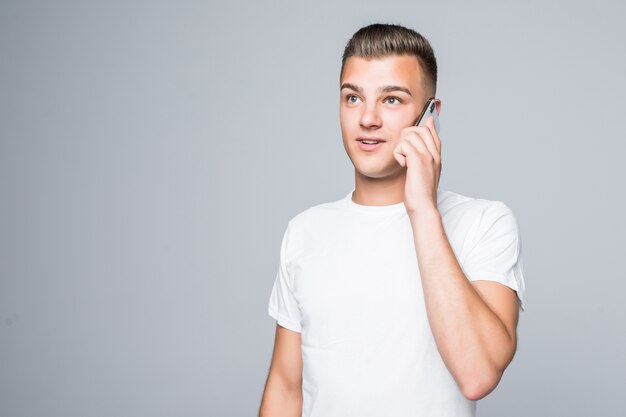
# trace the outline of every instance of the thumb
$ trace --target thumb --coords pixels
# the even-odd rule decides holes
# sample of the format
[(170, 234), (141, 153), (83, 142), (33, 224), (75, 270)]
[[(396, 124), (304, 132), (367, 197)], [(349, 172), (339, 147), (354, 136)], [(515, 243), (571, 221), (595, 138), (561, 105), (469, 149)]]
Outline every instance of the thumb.
[(396, 160), (400, 166), (405, 167), (406, 165), (406, 157), (405, 155), (401, 153), (401, 144), (398, 144), (394, 150), (393, 155)]

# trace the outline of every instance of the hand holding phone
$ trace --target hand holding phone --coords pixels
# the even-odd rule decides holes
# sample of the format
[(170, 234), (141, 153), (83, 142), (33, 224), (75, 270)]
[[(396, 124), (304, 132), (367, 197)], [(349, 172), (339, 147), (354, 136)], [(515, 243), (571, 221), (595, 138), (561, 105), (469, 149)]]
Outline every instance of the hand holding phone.
[[(416, 213), (433, 208), (437, 209), (438, 187), (441, 170), (440, 142), (434, 137), (439, 135), (439, 123), (436, 105), (437, 100), (433, 96), (426, 103), (414, 126), (426, 126), (429, 117), (433, 117), (433, 123), (436, 133), (432, 134), (418, 133), (411, 126), (402, 131), (406, 135), (397, 145), (393, 152), (394, 157), (400, 166), (407, 168), (406, 175), (404, 204), (408, 213)], [(416, 143), (419, 142), (419, 146), (409, 146), (409, 143)], [(432, 160), (425, 155), (428, 151)], [(426, 160), (430, 163), (420, 163)], [(428, 132), (432, 133), (428, 126)]]

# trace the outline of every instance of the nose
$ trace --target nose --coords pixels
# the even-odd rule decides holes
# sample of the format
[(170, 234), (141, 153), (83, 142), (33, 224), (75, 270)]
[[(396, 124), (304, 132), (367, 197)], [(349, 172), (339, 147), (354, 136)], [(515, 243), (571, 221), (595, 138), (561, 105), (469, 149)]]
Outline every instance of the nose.
[(363, 106), (363, 111), (360, 118), (360, 126), (365, 129), (379, 128), (382, 124), (382, 120), (379, 113), (376, 102), (372, 102)]

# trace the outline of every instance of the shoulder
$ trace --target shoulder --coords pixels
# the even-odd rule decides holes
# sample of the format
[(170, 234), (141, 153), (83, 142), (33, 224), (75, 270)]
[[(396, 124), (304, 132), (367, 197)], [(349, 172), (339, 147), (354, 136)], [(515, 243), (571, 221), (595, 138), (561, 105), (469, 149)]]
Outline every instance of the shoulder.
[(316, 230), (323, 227), (328, 227), (335, 222), (342, 221), (339, 219), (345, 215), (345, 198), (341, 198), (332, 201), (324, 202), (315, 205), (305, 209), (297, 213), (289, 220), (288, 225), (292, 230), (302, 233), (307, 231)]
[(345, 198), (341, 198), (336, 200), (317, 204), (298, 212), (290, 218), (287, 224), (285, 235), (289, 243), (291, 255), (295, 257), (298, 253), (307, 251), (307, 249), (326, 242), (329, 238), (346, 223), (347, 212), (345, 209)]
[(445, 189), (440, 189), (438, 195), (438, 209), (443, 219), (452, 223), (459, 222), (468, 222), (475, 223), (481, 220), (487, 220), (505, 215), (514, 217), (512, 209), (502, 201), (468, 196)]

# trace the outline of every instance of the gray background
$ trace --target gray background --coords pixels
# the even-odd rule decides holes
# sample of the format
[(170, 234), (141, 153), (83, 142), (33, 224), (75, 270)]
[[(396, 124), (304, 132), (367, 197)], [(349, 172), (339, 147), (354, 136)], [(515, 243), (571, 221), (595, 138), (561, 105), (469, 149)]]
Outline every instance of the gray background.
[(520, 317), (518, 353), (497, 389), (477, 405), (479, 416), (623, 416), (626, 379), (625, 289), (624, 146), (626, 3), (622, 1), (549, 2), (450, 2), (380, 1), (327, 3), (270, 2), (228, 3), (178, 1), (110, 2), (1, 0), (0, 15), (0, 416), (251, 416), (257, 413), (271, 356), (275, 324), (266, 309), (278, 262), (280, 241), (289, 218), (312, 205), (341, 198), (353, 187), (353, 168), (342, 147), (338, 117), (338, 75), (344, 43), (362, 25), (377, 22), (405, 24), (423, 33), (433, 44), (440, 68), (438, 95), (442, 100), (443, 187), (465, 195), (503, 201), (515, 212), (522, 232), (528, 309)]

